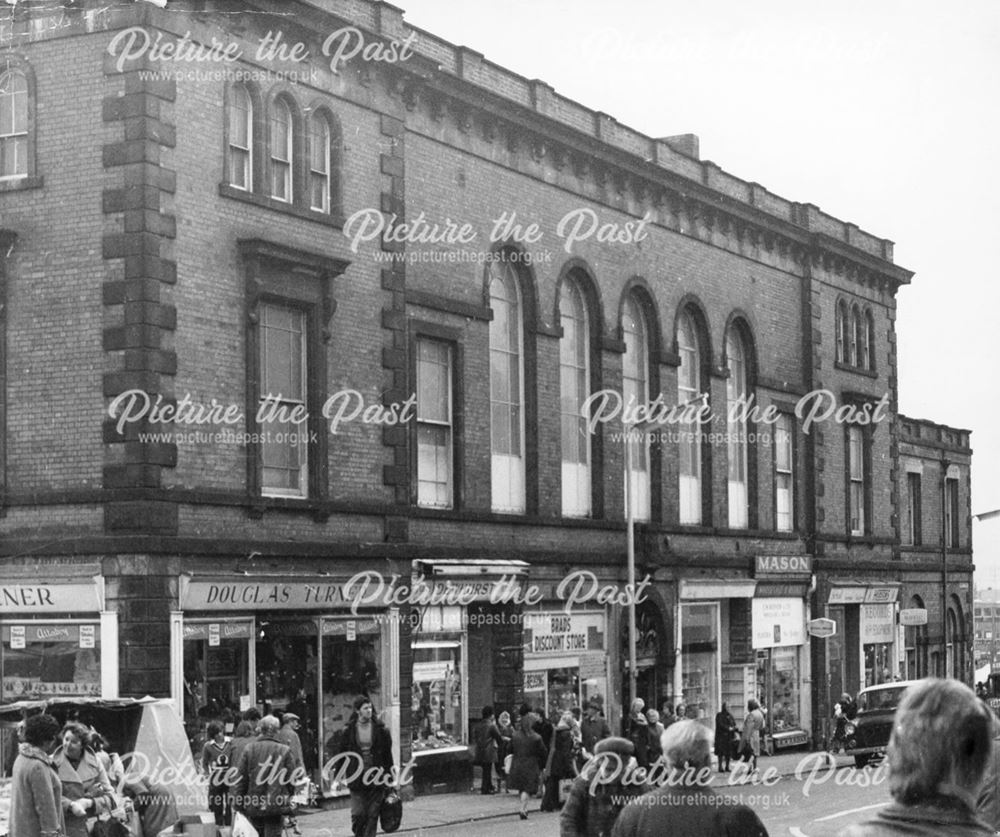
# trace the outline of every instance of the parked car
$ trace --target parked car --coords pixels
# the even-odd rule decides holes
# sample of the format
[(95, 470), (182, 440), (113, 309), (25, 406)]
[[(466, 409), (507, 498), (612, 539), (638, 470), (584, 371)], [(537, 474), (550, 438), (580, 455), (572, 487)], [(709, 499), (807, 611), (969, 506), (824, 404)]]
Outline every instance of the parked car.
[(911, 680), (885, 683), (863, 689), (856, 698), (857, 711), (854, 719), (847, 722), (845, 729), (846, 745), (846, 754), (854, 756), (856, 767), (861, 768), (868, 764), (874, 757), (884, 754), (892, 730), (895, 711), (907, 687), (919, 681)]

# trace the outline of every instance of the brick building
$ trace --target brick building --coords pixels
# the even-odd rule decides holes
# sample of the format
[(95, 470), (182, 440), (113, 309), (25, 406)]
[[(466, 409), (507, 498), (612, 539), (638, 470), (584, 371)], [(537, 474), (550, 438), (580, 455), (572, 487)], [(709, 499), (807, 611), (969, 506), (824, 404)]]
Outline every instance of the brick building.
[[(725, 700), (740, 714), (749, 696), (762, 698), (777, 746), (819, 741), (836, 695), (899, 672), (967, 675), (971, 596), (968, 434), (897, 415), (895, 295), (912, 274), (892, 262), (892, 243), (700, 161), (696, 137), (649, 138), (406, 22), (386, 2), (305, 0), (234, 16), (235, 4), (16, 5), (0, 21), (0, 160), (0, 363), (3, 701), (45, 692), (171, 696), (192, 732), (253, 703), (302, 715), (307, 757), (315, 767), (359, 691), (373, 695), (405, 757), (415, 750), (425, 788), (450, 782), (434, 758), (460, 759), (480, 706), (533, 703), (550, 711), (598, 698), (615, 724), (627, 702), (626, 492), (638, 522), (637, 693), (652, 705), (682, 702), (707, 723)], [(919, 543), (906, 520), (910, 474), (922, 474)], [(821, 615), (837, 621), (836, 639), (810, 638), (806, 623)], [(926, 611), (927, 627), (901, 630), (899, 609)], [(624, 428), (649, 419), (631, 439), (626, 474)], [(933, 498), (947, 495), (944, 524)]]

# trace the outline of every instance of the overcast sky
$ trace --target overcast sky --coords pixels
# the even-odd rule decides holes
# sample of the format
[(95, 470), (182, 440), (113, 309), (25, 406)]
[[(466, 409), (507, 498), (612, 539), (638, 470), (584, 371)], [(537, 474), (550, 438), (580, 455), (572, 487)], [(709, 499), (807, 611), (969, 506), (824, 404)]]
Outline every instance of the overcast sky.
[[(824, 4), (787, 0), (684, 0), (622, 0), (618, 2), (534, 0), (456, 3), (452, 0), (397, 0), (410, 24), (483, 53), (487, 58), (529, 78), (541, 78), (564, 95), (653, 137), (693, 132), (700, 137), (702, 158), (791, 200), (814, 203), (832, 215), (895, 242), (895, 261), (917, 274), (898, 294), (899, 398), (903, 414), (973, 430), (973, 513), (1000, 509), (1000, 293), (993, 249), (1000, 236), (1000, 119), (1000, 2), (980, 0), (947, 5), (939, 0), (838, 0)], [(979, 582), (1000, 578), (1000, 517), (975, 525), (974, 543)]]

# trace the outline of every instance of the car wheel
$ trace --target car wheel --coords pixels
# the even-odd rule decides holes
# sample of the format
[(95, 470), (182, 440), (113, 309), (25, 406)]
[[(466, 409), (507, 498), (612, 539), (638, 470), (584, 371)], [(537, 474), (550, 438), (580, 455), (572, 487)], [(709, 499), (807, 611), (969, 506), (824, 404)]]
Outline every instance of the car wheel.
[(855, 755), (855, 762), (856, 768), (861, 769), (868, 765), (870, 759), (870, 755), (866, 754)]

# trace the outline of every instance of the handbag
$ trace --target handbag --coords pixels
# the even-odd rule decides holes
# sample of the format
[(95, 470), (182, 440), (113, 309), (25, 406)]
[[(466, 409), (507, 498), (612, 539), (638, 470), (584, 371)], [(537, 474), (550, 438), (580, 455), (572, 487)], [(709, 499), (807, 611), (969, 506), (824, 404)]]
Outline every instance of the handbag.
[(503, 768), (505, 775), (509, 775), (512, 766), (513, 758), (513, 754), (509, 754), (505, 756), (503, 763)]
[(98, 819), (94, 824), (93, 828), (90, 832), (91, 837), (131, 837), (131, 831), (121, 820), (114, 818)]
[(402, 801), (395, 788), (386, 795), (381, 804), (379, 812), (379, 820), (382, 830), (388, 833), (396, 831), (401, 826), (402, 812)]

